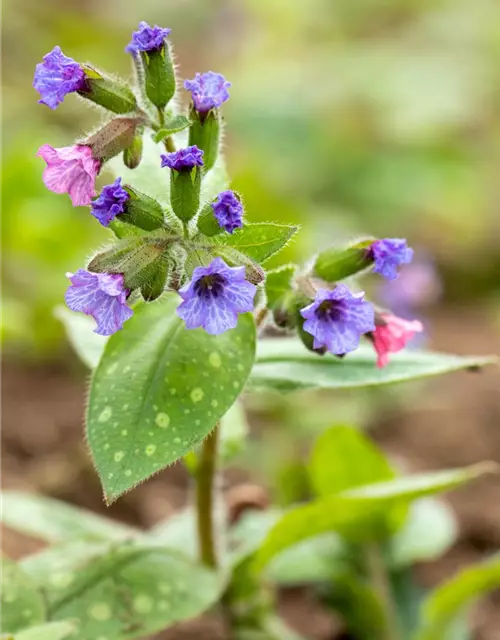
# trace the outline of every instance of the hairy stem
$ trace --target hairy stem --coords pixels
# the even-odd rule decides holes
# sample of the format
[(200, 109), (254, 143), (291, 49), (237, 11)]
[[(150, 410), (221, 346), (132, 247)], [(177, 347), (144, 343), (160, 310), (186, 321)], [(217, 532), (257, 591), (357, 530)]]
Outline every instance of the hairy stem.
[(402, 640), (402, 636), (397, 611), (395, 605), (387, 571), (382, 554), (380, 545), (377, 543), (370, 543), (365, 547), (367, 567), (371, 583), (382, 605), (385, 614), (386, 624), (384, 636), (384, 640)]
[(214, 483), (216, 468), (217, 449), (219, 426), (218, 422), (215, 427), (203, 443), (196, 474), (196, 501), (198, 536), (200, 558), (202, 563), (210, 567), (216, 568), (218, 563), (215, 545), (214, 518)]

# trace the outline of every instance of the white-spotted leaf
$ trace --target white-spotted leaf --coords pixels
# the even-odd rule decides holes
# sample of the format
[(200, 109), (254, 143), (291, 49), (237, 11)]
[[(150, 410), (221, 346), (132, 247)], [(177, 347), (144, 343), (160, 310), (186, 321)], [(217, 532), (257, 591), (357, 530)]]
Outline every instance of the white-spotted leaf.
[(109, 640), (132, 640), (145, 637), (178, 622), (198, 616), (216, 602), (224, 586), (223, 580), (213, 572), (194, 563), (176, 552), (166, 549), (123, 545), (82, 564), (70, 573), (64, 587), (48, 585), (46, 592), (51, 620), (78, 619), (79, 627), (74, 640), (95, 640), (103, 636)]
[(14, 633), (28, 627), (42, 623), (45, 619), (45, 606), (42, 596), (31, 577), (24, 572), (20, 567), (6, 557), (2, 557), (1, 562), (1, 613), (0, 632)]
[(107, 501), (111, 502), (131, 488), (185, 455), (201, 442), (230, 407), (241, 392), (250, 373), (255, 353), (255, 324), (251, 314), (240, 315), (237, 328), (214, 337), (201, 329), (188, 330), (175, 312), (181, 298), (170, 292), (154, 302), (140, 306), (123, 329), (110, 338), (92, 381), (87, 417), (87, 435), (92, 454), (103, 485)]

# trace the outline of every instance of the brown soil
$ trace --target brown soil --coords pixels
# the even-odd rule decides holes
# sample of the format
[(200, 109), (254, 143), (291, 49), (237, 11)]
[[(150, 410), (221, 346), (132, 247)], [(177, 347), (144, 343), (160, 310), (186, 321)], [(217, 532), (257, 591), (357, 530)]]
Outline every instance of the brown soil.
[[(3, 487), (45, 494), (133, 524), (148, 527), (178, 510), (187, 502), (188, 477), (180, 464), (172, 467), (125, 496), (109, 509), (104, 505), (99, 484), (82, 439), (82, 425), (85, 391), (82, 371), (71, 372), (67, 365), (26, 366), (7, 360), (3, 366)], [(392, 457), (409, 470), (428, 470), (465, 465), (485, 460), (500, 462), (500, 371), (492, 367), (483, 372), (453, 374), (424, 384), (418, 403), (413, 402), (410, 412), (390, 401), (373, 421), (373, 435)], [(434, 585), (463, 567), (483, 558), (500, 547), (500, 477), (492, 475), (446, 497), (456, 512), (460, 525), (460, 539), (451, 551), (438, 561), (416, 566), (416, 576), (423, 586)], [(484, 354), (500, 352), (500, 336), (492, 334), (491, 324), (484, 314), (470, 314), (461, 310), (433, 319), (433, 346), (443, 350)], [(294, 589), (281, 594), (279, 608), (292, 628), (312, 639), (332, 640), (340, 638), (340, 623), (323, 609), (306, 589)], [(476, 640), (500, 640), (500, 596), (487, 598), (475, 608), (472, 619)], [(222, 621), (213, 616), (205, 616), (161, 635), (165, 639), (196, 640), (220, 639), (226, 637)], [(9, 557), (18, 558), (40, 549), (40, 542), (5, 529), (1, 548)], [(265, 492), (253, 490), (252, 499), (265, 504)], [(244, 475), (237, 473), (230, 477), (232, 484), (244, 482)], [(388, 393), (397, 397), (397, 386)], [(236, 488), (230, 500), (239, 495)]]

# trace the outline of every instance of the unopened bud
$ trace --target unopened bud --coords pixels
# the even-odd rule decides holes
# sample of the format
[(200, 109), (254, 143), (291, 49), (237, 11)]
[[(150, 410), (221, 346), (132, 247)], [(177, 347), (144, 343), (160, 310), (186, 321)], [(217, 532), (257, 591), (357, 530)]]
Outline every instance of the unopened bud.
[(140, 163), (142, 159), (143, 147), (143, 140), (142, 135), (138, 134), (134, 137), (132, 144), (124, 150), (123, 155), (123, 161), (126, 166), (130, 169), (135, 169)]
[(209, 202), (205, 204), (200, 213), (197, 221), (197, 225), (200, 232), (206, 236), (211, 237), (221, 233), (223, 229), (215, 217), (212, 202)]
[(286, 265), (282, 267), (267, 273), (265, 287), (268, 308), (272, 311), (273, 317), (276, 325), (282, 328), (294, 328), (296, 324), (296, 293), (292, 287), (292, 283), (296, 270), (296, 265)]

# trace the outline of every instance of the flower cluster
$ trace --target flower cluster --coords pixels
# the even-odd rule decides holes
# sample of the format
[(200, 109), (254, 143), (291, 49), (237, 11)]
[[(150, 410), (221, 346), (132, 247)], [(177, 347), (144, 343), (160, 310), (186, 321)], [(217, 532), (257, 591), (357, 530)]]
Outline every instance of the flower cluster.
[(149, 52), (161, 49), (164, 45), (165, 41), (171, 31), (170, 29), (157, 26), (152, 27), (144, 21), (139, 24), (139, 29), (132, 34), (132, 41), (127, 45), (126, 50), (128, 53)]
[(228, 190), (220, 193), (215, 201), (211, 205), (216, 219), (220, 227), (224, 228), (228, 233), (232, 234), (234, 230), (243, 226), (243, 206), (240, 200), (233, 190)]
[(196, 166), (203, 166), (203, 157), (204, 151), (193, 145), (175, 152), (161, 155), (161, 167), (167, 167), (178, 172), (185, 171), (191, 171)]
[(33, 87), (38, 91), (41, 97), (38, 102), (54, 109), (62, 102), (67, 94), (81, 90), (85, 85), (85, 74), (81, 66), (71, 58), (64, 55), (58, 45), (52, 51), (45, 55), (42, 62), (36, 65)]
[(121, 178), (117, 178), (113, 184), (105, 186), (101, 191), (99, 197), (92, 202), (91, 213), (103, 226), (107, 227), (116, 216), (124, 212), (126, 203), (130, 196), (128, 192), (121, 186)]
[[(220, 147), (220, 108), (229, 98), (228, 90), (231, 85), (222, 74), (208, 71), (184, 82), (184, 88), (191, 93), (192, 104), (189, 121), (182, 117), (189, 127), (188, 146), (178, 149), (173, 135), (161, 138), (172, 110), (164, 111), (178, 86), (167, 40), (171, 30), (141, 22), (125, 50), (134, 55), (134, 65), (143, 65), (139, 77), (149, 104), (139, 110), (133, 90), (64, 55), (59, 47), (55, 47), (36, 68), (33, 86), (40, 94), (40, 102), (54, 109), (73, 91), (114, 113), (128, 116), (109, 122), (86, 141), (61, 148), (43, 145), (37, 153), (47, 164), (42, 178), (48, 189), (58, 193), (68, 193), (74, 206), (90, 206), (90, 212), (105, 228), (119, 216), (122, 223), (140, 229), (128, 233), (126, 238), (93, 259), (88, 268), (68, 275), (71, 283), (66, 293), (66, 302), (70, 309), (92, 316), (96, 322), (95, 332), (106, 337), (118, 331), (133, 314), (130, 302), (140, 294), (147, 302), (161, 295), (165, 286), (173, 288), (181, 298), (176, 312), (188, 329), (202, 329), (215, 336), (236, 327), (239, 314), (253, 312), (258, 288), (265, 277), (263, 269), (239, 242), (241, 235), (231, 238), (235, 230), (254, 232), (244, 223), (242, 199), (231, 189), (224, 190), (207, 202), (202, 202), (202, 183), (215, 164)], [(413, 253), (404, 239), (386, 238), (364, 243), (347, 254), (355, 270), (333, 279), (334, 286), (317, 288), (313, 272), (302, 277), (308, 286), (292, 281), (285, 295), (280, 295), (287, 305), (282, 314), (283, 326), (298, 327), (304, 344), (319, 353), (329, 352), (340, 357), (357, 349), (363, 336), (370, 339), (376, 352), (378, 367), (386, 366), (390, 353), (401, 350), (415, 334), (422, 331), (421, 322), (404, 320), (390, 313), (376, 311), (363, 292), (355, 293), (339, 280), (368, 266), (389, 280), (396, 280), (400, 266), (411, 262)], [(104, 162), (123, 151), (125, 161), (134, 150), (134, 169), (142, 158), (142, 137), (148, 128), (168, 150), (161, 157), (160, 166), (169, 169), (170, 203), (168, 207), (116, 179), (102, 188), (96, 198), (95, 182)], [(254, 236), (248, 246), (259, 246), (260, 238)], [(177, 227), (169, 222), (173, 215), (177, 220)], [(121, 226), (111, 225), (118, 236)], [(171, 267), (176, 277), (166, 277)]]
[(212, 109), (220, 107), (230, 97), (227, 89), (231, 86), (230, 82), (226, 81), (223, 75), (210, 71), (202, 74), (196, 73), (194, 80), (186, 80), (184, 83), (184, 88), (191, 92), (194, 108), (200, 113), (205, 113)]

